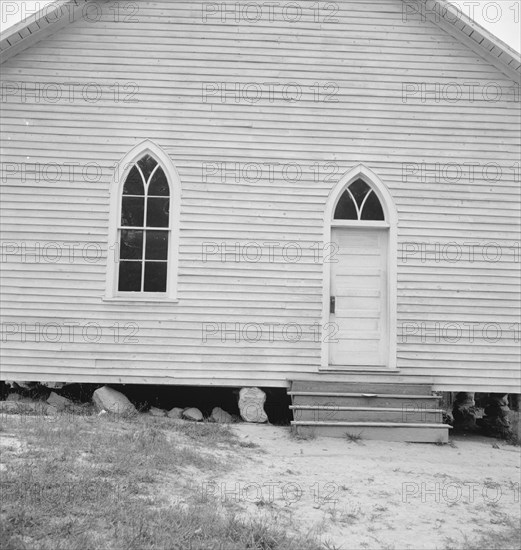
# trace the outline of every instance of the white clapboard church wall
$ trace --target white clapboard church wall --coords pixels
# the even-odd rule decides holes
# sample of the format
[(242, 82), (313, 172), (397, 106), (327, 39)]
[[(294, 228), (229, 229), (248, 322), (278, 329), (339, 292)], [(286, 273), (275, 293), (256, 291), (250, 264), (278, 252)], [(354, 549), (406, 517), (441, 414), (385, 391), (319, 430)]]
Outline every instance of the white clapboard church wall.
[[(288, 387), (290, 380), (417, 382), (442, 391), (519, 392), (520, 188), (519, 167), (519, 55), (472, 22), (437, 1), (438, 12), (422, 10), (425, 2), (340, 0), (317, 11), (314, 2), (299, 2), (294, 10), (254, 14), (230, 4), (160, 0), (128, 3), (67, 0), (7, 31), (0, 42), (2, 61), (2, 380)], [(149, 269), (161, 273), (161, 254), (168, 254), (167, 291), (120, 292), (118, 285), (122, 203), (140, 195), (123, 197), (131, 166), (148, 154), (167, 175), (171, 218), (162, 229), (150, 213), (149, 237), (169, 242)], [(159, 184), (150, 204), (164, 202)]]

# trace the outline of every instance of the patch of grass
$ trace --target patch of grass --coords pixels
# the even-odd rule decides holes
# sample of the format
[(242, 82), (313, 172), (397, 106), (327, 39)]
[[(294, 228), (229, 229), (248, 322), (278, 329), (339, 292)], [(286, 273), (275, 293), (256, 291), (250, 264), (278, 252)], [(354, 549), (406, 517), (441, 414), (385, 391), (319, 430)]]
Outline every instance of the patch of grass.
[(240, 447), (247, 448), (252, 448), (259, 449), (260, 447), (259, 445), (253, 442), (249, 441), (248, 442), (240, 441), (239, 444)]
[(289, 430), (290, 436), (293, 439), (300, 441), (312, 440), (316, 439), (316, 432), (312, 429), (308, 429), (304, 432), (298, 430), (298, 427), (292, 425)]
[(172, 429), (194, 440), (201, 441), (205, 443), (210, 443), (226, 445), (238, 445), (238, 437), (232, 430), (229, 425), (210, 422), (193, 422), (187, 421), (180, 423), (173, 423), (170, 421), (161, 419), (163, 427)]
[(47, 404), (42, 402), (29, 403), (13, 401), (11, 402), (2, 401), (0, 404), (0, 413), (2, 418), (7, 415), (13, 414), (18, 415), (32, 415), (30, 416), (38, 415), (42, 415), (46, 413), (47, 409)]
[(256, 502), (255, 503), (256, 506), (260, 508), (264, 507), (271, 508), (273, 507), (273, 502), (269, 500), (267, 500), (262, 497), (261, 499)]
[(350, 509), (346, 508), (342, 509), (334, 509), (330, 511), (330, 520), (334, 523), (341, 523), (347, 525), (352, 525), (358, 522), (361, 518), (363, 514), (359, 505)]
[(346, 434), (345, 434), (348, 441), (358, 443), (362, 441), (363, 440), (362, 433), (363, 432), (361, 432), (357, 434), (346, 432)]
[(449, 446), (452, 448), (457, 448), (457, 447), (454, 441), (449, 439), (449, 440), (445, 442), (442, 437), (440, 437), (433, 443), (437, 446)]
[(277, 523), (277, 519), (247, 522), (239, 520), (236, 512), (211, 499), (201, 500), (190, 488), (189, 470), (217, 471), (226, 465), (211, 452), (216, 443), (229, 445), (230, 461), (236, 452), (236, 438), (229, 428), (219, 425), (163, 422), (138, 417), (113, 419), (106, 416), (89, 418), (57, 417), (52, 420), (14, 416), (3, 420), (5, 431), (16, 433), (23, 443), (19, 451), (10, 458), (1, 476), (0, 543), (2, 550), (173, 550), (210, 550), (214, 548), (230, 550), (318, 550), (322, 548), (316, 539), (307, 535), (292, 535), (295, 530)]
[(392, 544), (386, 543), (382, 541), (375, 537), (373, 537), (379, 546), (377, 547), (381, 550), (394, 550), (397, 548)]
[(521, 548), (521, 535), (518, 523), (516, 526), (512, 520), (509, 524), (500, 531), (490, 531), (480, 534), (477, 538), (471, 539), (466, 535), (461, 543), (461, 541), (448, 540), (444, 550), (481, 550), (485, 549), (490, 550), (513, 550)]

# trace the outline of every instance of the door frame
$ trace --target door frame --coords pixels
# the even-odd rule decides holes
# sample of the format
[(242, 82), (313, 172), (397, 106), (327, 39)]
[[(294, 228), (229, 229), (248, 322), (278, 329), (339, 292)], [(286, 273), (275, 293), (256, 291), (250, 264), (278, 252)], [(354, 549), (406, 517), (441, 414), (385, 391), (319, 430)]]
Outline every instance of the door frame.
[[(328, 197), (325, 208), (323, 230), (323, 251), (329, 250), (327, 246), (331, 241), (333, 228), (346, 227), (369, 228), (388, 228), (387, 305), (388, 348), (388, 359), (385, 370), (397, 370), (397, 213), (391, 194), (381, 179), (371, 170), (360, 163), (341, 178), (331, 191)], [(385, 216), (385, 222), (334, 221), (333, 217), (336, 205), (343, 192), (357, 179), (363, 179), (373, 190), (380, 200)], [(329, 365), (329, 347), (327, 326), (330, 321), (330, 304), (331, 266), (330, 262), (323, 262), (323, 282), (321, 356), (320, 371), (347, 371), (373, 370), (369, 367), (341, 368)]]

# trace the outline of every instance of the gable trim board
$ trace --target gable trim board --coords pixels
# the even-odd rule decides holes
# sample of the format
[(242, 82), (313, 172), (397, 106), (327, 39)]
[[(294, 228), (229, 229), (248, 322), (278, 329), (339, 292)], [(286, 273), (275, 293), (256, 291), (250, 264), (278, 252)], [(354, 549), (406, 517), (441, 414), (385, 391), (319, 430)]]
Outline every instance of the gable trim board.
[(405, 14), (408, 6), (417, 12), (417, 17), (425, 17), (446, 32), (474, 51), (500, 70), (519, 85), (521, 74), (521, 55), (492, 33), (464, 14), (455, 6), (451, 4), (446, 0), (403, 0)]
[(76, 20), (82, 14), (82, 10), (90, 0), (57, 0), (52, 2), (35, 13), (4, 31), (0, 36), (0, 65), (19, 53), (45, 39)]
[[(431, 21), (463, 44), (470, 48), (518, 84), (521, 82), (521, 55), (492, 33), (467, 16), (458, 8), (445, 0), (401, 0), (403, 4), (403, 18), (413, 17)], [(0, 34), (0, 64), (56, 32), (61, 28), (75, 21), (82, 15), (89, 4), (96, 3), (100, 0), (57, 0)]]

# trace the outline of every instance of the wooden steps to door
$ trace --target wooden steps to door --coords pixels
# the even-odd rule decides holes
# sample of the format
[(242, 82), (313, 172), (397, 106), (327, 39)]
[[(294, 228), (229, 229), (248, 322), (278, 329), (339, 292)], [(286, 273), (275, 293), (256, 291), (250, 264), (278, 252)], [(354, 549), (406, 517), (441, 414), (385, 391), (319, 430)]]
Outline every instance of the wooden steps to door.
[(397, 382), (393, 383), (369, 382), (337, 382), (303, 381), (291, 381), (290, 395), (292, 399), (293, 420), (292, 425), (298, 434), (305, 436), (314, 435), (394, 441), (447, 443), (450, 425), (442, 424), (442, 410), (438, 408), (439, 397), (432, 394), (431, 386), (427, 384)]
[(355, 382), (307, 381), (291, 381), (291, 391), (335, 392), (340, 393), (349, 393), (351, 392), (372, 394), (377, 393), (403, 395), (431, 395), (431, 386), (428, 384), (410, 383), (390, 382)]

